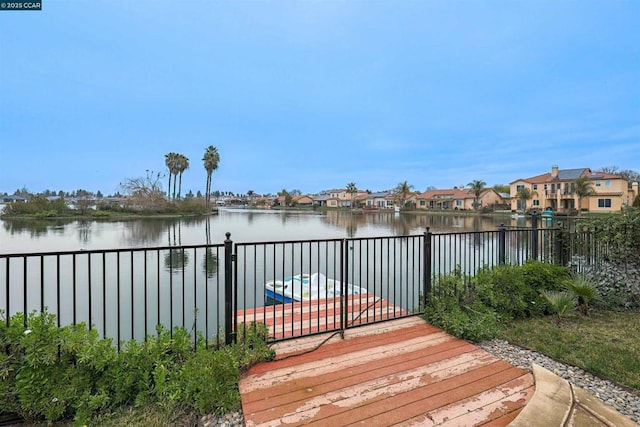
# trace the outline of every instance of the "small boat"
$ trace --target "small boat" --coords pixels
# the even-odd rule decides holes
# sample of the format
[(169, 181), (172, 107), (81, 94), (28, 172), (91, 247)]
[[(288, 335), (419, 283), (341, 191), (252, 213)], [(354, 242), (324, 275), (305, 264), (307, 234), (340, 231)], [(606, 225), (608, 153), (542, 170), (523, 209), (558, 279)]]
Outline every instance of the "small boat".
[[(265, 284), (265, 294), (267, 298), (275, 302), (284, 303), (313, 300), (324, 298), (340, 297), (342, 294), (343, 287), (341, 282), (337, 280), (328, 278), (323, 273), (315, 273), (311, 274), (300, 274), (285, 278), (284, 281), (278, 280), (270, 281)], [(346, 292), (349, 295), (367, 294), (367, 290), (351, 284), (347, 284)]]

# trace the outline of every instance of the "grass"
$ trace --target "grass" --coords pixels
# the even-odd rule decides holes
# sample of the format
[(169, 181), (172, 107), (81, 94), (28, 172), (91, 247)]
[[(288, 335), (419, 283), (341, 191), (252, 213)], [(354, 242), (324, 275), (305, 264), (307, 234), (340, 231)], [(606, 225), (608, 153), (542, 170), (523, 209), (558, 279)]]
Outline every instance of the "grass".
[(558, 327), (552, 317), (534, 318), (512, 321), (502, 333), (500, 337), (514, 344), (541, 352), (555, 359), (584, 369), (590, 372), (604, 376), (620, 384), (640, 390), (640, 311), (625, 311), (621, 312), (593, 310), (588, 318), (574, 311), (566, 315)]

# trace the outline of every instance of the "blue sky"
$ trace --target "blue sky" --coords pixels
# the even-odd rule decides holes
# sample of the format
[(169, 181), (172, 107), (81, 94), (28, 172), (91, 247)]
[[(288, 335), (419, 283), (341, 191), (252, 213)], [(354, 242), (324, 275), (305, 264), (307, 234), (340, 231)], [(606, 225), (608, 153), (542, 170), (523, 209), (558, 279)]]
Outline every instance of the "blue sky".
[(427, 186), (450, 188), (479, 178), (491, 185), (548, 172), (553, 164), (566, 168), (615, 166), (640, 172), (640, 2), (615, 0), (589, 1), (398, 1), (394, 0), (260, 1), (43, 0), (42, 12), (0, 12), (0, 192), (26, 187), (31, 191), (87, 189), (112, 194), (125, 178), (145, 175), (145, 170), (164, 171), (164, 154), (173, 150), (190, 157), (191, 168), (183, 175), (183, 192), (204, 190), (206, 176), (201, 159), (207, 145), (218, 146), (222, 162), (213, 177), (212, 189), (238, 192), (274, 193), (284, 188), (310, 192), (343, 187), (352, 180), (360, 189), (383, 190), (405, 180), (423, 192)]

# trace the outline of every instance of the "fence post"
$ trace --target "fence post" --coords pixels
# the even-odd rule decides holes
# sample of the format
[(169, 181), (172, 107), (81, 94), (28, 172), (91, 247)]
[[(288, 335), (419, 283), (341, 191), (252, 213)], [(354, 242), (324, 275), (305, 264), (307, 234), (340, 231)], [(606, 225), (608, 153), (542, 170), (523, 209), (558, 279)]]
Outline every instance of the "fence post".
[(344, 332), (347, 328), (348, 306), (348, 297), (347, 293), (349, 276), (348, 273), (349, 257), (348, 242), (346, 239), (342, 239), (341, 244), (342, 255), (341, 260), (341, 295), (340, 300), (342, 303), (340, 309), (340, 326), (342, 339), (344, 337)]
[(532, 215), (531, 246), (531, 258), (535, 260), (539, 259), (538, 258), (538, 216), (536, 212), (533, 212)]
[(501, 265), (506, 263), (506, 232), (504, 224), (500, 224), (498, 228), (499, 233), (498, 234), (498, 261)]
[(233, 336), (233, 294), (232, 290), (233, 276), (233, 261), (231, 233), (227, 232), (224, 242), (225, 264), (224, 274), (225, 284), (225, 344), (229, 345), (232, 344)]
[(431, 242), (432, 234), (429, 227), (426, 227), (426, 231), (424, 232), (423, 253), (423, 266), (424, 264), (423, 273), (423, 304), (425, 308), (427, 305), (431, 291), (431, 257), (432, 246)]
[(563, 260), (563, 248), (564, 244), (563, 239), (563, 228), (559, 225), (555, 233), (554, 249), (555, 253), (555, 265), (564, 265)]

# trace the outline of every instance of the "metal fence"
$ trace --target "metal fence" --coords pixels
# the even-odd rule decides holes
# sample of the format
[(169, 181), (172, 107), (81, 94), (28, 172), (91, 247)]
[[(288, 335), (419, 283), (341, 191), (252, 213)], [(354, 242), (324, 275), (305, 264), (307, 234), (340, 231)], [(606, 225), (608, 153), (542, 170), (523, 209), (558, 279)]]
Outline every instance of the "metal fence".
[(7, 325), (15, 312), (24, 314), (47, 311), (56, 315), (58, 325), (85, 323), (90, 328), (97, 329), (101, 337), (111, 337), (119, 347), (122, 341), (143, 339), (156, 331), (156, 325), (162, 325), (171, 330), (178, 325), (216, 339), (225, 326), (219, 304), (222, 300), (219, 267), (224, 260), (223, 245), (200, 245), (196, 246), (169, 246), (138, 249), (128, 249), (0, 255), (0, 283), (4, 292), (0, 300)]
[[(605, 249), (594, 242), (592, 234), (582, 231), (569, 233), (562, 229), (512, 228), (500, 227), (497, 231), (435, 234), (428, 230), (421, 235), (340, 239), (233, 243), (228, 233), (224, 244), (47, 253), (0, 254), (0, 307), (8, 324), (12, 315), (21, 312), (26, 323), (26, 313), (47, 311), (56, 315), (59, 325), (85, 323), (120, 345), (125, 340), (142, 340), (154, 333), (158, 324), (170, 329), (179, 326), (191, 331), (195, 341), (198, 333), (203, 334), (209, 343), (232, 342), (239, 323), (263, 322), (270, 327), (270, 340), (278, 340), (331, 331), (341, 331), (350, 327), (421, 313), (430, 294), (438, 291), (434, 287), (442, 277), (458, 271), (466, 277), (473, 277), (479, 269), (500, 264), (521, 264), (531, 259), (564, 265), (577, 256), (586, 263), (596, 263)], [(275, 284), (295, 286), (300, 281), (297, 298), (275, 288)], [(302, 284), (306, 279), (310, 295), (304, 296)]]

